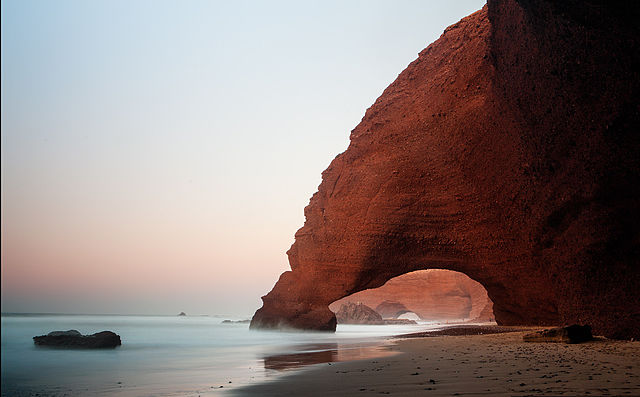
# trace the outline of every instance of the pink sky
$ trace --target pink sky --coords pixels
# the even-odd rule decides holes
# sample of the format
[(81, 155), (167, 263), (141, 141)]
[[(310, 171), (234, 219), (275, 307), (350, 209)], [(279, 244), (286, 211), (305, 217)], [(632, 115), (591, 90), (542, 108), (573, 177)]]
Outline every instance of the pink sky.
[(303, 209), (320, 182), (320, 173), (348, 144), (348, 137), (367, 109), (404, 68), (449, 25), (482, 7), (482, 1), (255, 2), (81, 1), (32, 2), (28, 1), (2, 1), (2, 312), (133, 313), (252, 314), (288, 264), (285, 254), (303, 221)]

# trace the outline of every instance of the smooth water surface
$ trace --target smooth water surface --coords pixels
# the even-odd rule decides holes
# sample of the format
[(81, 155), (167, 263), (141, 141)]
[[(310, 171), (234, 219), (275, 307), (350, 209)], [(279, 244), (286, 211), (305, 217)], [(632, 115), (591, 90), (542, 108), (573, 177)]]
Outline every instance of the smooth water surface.
[[(248, 324), (221, 324), (222, 318), (203, 316), (107, 316), (69, 315), (2, 315), (1, 359), (2, 396), (36, 395), (55, 396), (98, 395), (143, 396), (196, 395), (206, 393), (216, 393), (236, 386), (264, 381), (278, 376), (284, 371), (311, 364), (364, 358), (389, 354), (384, 345), (386, 336), (442, 327), (433, 324), (393, 326), (339, 325), (336, 333), (256, 331), (249, 331)], [(51, 331), (75, 329), (86, 335), (109, 329), (121, 336), (123, 345), (115, 349), (99, 350), (71, 350), (35, 347), (32, 336), (47, 334)]]

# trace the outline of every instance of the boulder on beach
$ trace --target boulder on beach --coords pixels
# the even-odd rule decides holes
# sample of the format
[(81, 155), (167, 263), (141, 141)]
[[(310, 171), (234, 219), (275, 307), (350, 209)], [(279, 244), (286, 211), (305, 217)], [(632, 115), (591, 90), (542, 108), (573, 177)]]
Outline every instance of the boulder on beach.
[(589, 341), (593, 339), (590, 326), (586, 325), (583, 326), (574, 324), (569, 326), (549, 329), (523, 335), (523, 340), (526, 342), (539, 342), (572, 343), (579, 343)]
[(34, 343), (39, 346), (46, 346), (66, 348), (83, 348), (87, 349), (108, 348), (114, 348), (121, 345), (121, 341), (120, 336), (110, 331), (104, 331), (89, 335), (82, 335), (78, 330), (69, 330), (67, 331), (53, 331), (46, 335), (37, 336), (33, 337)]

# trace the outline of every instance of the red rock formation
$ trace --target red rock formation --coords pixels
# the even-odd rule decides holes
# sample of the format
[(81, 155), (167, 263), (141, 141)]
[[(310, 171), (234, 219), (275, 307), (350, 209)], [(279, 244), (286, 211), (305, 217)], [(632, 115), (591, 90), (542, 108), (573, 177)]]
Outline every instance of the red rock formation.
[[(329, 307), (335, 313), (345, 302), (361, 302), (368, 306), (373, 308), (385, 318), (396, 318), (403, 313), (412, 312), (418, 315), (422, 320), (471, 320), (480, 321), (479, 316), (486, 306), (491, 304), (486, 292), (482, 285), (461, 273), (434, 269), (408, 273), (392, 279), (379, 288), (362, 291), (332, 303)], [(487, 320), (493, 317), (492, 311), (486, 319)]]
[(419, 269), (440, 268), (462, 272), (486, 287), (498, 324), (590, 324), (595, 333), (613, 337), (640, 337), (640, 240), (638, 222), (640, 218), (640, 59), (639, 8), (635, 2), (515, 0), (489, 0), (487, 7), (446, 29), (443, 35), (420, 54), (381, 95), (352, 132), (349, 148), (333, 160), (305, 211), (306, 220), (288, 254), (292, 271), (283, 274), (252, 319), (251, 328), (287, 326), (325, 330), (335, 330), (335, 315), (327, 308), (331, 302), (359, 291), (380, 286), (393, 277)]
[[(376, 306), (375, 309), (383, 318), (397, 318), (403, 314), (410, 312), (402, 303), (396, 301), (384, 300)], [(342, 299), (336, 302), (341, 302), (345, 300), (349, 301), (350, 297), (358, 295), (367, 291), (374, 291), (378, 289), (372, 290), (366, 290), (361, 292)], [(329, 306), (330, 310), (335, 312), (334, 307), (335, 309), (336, 301)]]
[(339, 324), (372, 324), (379, 325), (384, 324), (382, 316), (377, 312), (368, 306), (360, 302), (355, 303), (351, 302), (342, 303), (336, 313), (336, 318)]
[(476, 315), (473, 310), (469, 317), (471, 322), (491, 322), (495, 321), (495, 317), (493, 311), (493, 304), (487, 296), (487, 301), (480, 311)]

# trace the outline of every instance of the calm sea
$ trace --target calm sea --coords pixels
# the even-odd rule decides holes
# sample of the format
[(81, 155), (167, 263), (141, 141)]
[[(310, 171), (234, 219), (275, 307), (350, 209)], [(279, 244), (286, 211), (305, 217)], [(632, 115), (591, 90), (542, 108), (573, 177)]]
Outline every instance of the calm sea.
[[(213, 316), (141, 316), (67, 315), (15, 315), (3, 314), (1, 320), (1, 396), (97, 396), (178, 396), (222, 394), (235, 387), (275, 379), (287, 371), (299, 369), (307, 365), (372, 357), (390, 354), (384, 342), (386, 336), (442, 327), (430, 324), (394, 326), (340, 325), (335, 333), (249, 331), (248, 324), (220, 324), (224, 318)], [(112, 350), (67, 350), (36, 347), (31, 337), (52, 331), (76, 329), (85, 335), (109, 329), (122, 337), (122, 346)]]

